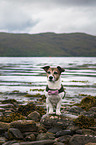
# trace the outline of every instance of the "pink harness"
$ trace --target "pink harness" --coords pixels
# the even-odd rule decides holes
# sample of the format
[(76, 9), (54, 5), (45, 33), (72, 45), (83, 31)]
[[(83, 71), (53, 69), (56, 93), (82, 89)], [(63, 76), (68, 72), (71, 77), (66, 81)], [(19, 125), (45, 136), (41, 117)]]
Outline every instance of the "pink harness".
[(48, 90), (48, 94), (51, 95), (58, 95), (59, 91), (58, 90), (52, 91), (54, 90)]

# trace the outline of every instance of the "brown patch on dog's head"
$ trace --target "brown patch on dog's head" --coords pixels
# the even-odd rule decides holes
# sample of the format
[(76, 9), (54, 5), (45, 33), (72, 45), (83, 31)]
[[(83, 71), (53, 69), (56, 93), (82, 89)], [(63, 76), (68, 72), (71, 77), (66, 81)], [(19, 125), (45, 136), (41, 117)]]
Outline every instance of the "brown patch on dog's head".
[(57, 68), (60, 72), (60, 74), (65, 71), (65, 69), (60, 67), (61, 66), (57, 66)]
[(49, 66), (45, 66), (41, 68), (44, 69), (47, 73), (47, 70), (51, 67)]

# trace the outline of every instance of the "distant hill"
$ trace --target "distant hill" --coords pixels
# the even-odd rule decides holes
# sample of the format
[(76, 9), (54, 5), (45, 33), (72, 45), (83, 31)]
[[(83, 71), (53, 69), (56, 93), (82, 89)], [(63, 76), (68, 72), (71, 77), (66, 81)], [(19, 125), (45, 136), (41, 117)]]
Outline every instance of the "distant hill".
[(4, 33), (0, 33), (0, 56), (3, 57), (9, 56), (12, 57), (26, 57), (45, 56), (62, 56), (60, 57), (67, 56), (89, 56), (91, 57), (96, 56), (96, 36), (89, 35), (84, 33), (73, 33), (65, 34), (67, 33), (61, 34), (49, 33), (31, 34), (20, 34)]

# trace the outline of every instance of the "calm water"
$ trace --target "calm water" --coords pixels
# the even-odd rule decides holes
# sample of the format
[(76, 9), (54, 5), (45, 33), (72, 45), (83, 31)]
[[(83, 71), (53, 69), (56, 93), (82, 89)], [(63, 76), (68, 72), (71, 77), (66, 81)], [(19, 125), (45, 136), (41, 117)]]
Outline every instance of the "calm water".
[[(45, 73), (42, 69), (41, 67), (45, 65), (49, 65), (54, 66), (60, 65), (61, 67), (65, 68), (65, 72), (63, 73), (62, 74), (62, 83), (64, 86), (66, 90), (66, 96), (65, 101), (66, 103), (74, 101), (77, 102), (81, 99), (79, 94), (81, 94), (96, 95), (96, 57), (12, 57), (0, 57), (0, 92), (9, 92), (9, 93), (15, 90), (17, 90), (21, 92), (27, 92), (31, 94), (35, 94), (38, 93), (42, 94), (45, 92), (41, 91), (38, 92), (38, 89), (43, 89), (44, 91), (46, 84), (47, 86), (46, 79), (47, 81)], [(23, 96), (22, 99), (24, 99)]]

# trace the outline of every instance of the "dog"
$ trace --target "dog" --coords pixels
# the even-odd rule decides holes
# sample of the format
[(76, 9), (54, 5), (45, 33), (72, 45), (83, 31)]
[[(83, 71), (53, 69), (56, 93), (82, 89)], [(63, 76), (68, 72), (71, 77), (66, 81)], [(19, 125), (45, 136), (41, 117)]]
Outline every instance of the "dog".
[(62, 84), (61, 83), (61, 73), (65, 71), (64, 69), (59, 66), (57, 66), (57, 68), (52, 67), (52, 68), (49, 66), (46, 66), (42, 67), (45, 71), (47, 75), (47, 80), (48, 86), (47, 84), (45, 92), (46, 100), (46, 104), (47, 114), (54, 114), (54, 110), (55, 108), (56, 115), (61, 115), (60, 109), (61, 107), (62, 99), (64, 96), (64, 89)]

